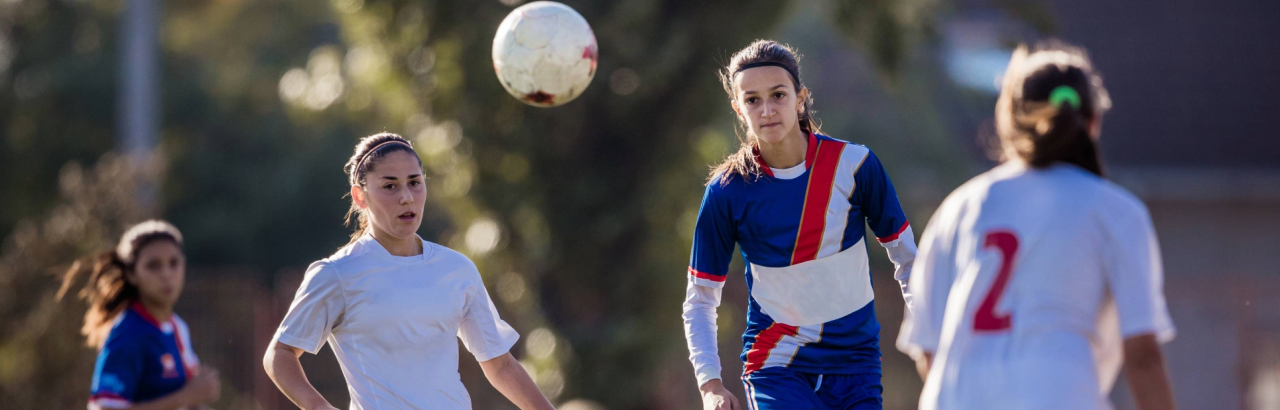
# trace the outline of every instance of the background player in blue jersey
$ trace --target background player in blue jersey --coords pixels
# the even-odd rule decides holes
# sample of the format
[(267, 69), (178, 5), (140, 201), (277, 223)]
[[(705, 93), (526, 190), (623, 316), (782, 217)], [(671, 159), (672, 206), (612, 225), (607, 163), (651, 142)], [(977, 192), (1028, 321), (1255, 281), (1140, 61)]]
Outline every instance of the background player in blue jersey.
[(747, 264), (746, 279), (750, 293), (743, 353), (747, 409), (881, 409), (879, 326), (875, 316), (865, 240), (866, 223), (889, 253), (899, 285), (904, 287), (916, 252), (913, 235), (890, 182), (878, 159), (868, 148), (821, 135), (813, 118), (809, 90), (802, 85), (796, 53), (777, 42), (760, 40), (735, 53), (721, 78), (746, 137), (741, 149), (713, 170), (697, 219), (683, 316), (686, 334), (705, 409), (725, 410), (742, 408), (722, 384), (716, 344), (716, 311), (734, 247), (738, 245)]
[(86, 271), (90, 277), (78, 295), (89, 305), (82, 330), (89, 345), (100, 349), (92, 382), (88, 409), (168, 410), (198, 408), (219, 398), (220, 385), (217, 370), (201, 368), (191, 346), (189, 332), (185, 322), (172, 311), (182, 291), (185, 275), (185, 259), (182, 247), (182, 236), (176, 228), (164, 221), (152, 220), (134, 226), (125, 233), (116, 248), (97, 255), (90, 268), (77, 261), (64, 277), (59, 299)]

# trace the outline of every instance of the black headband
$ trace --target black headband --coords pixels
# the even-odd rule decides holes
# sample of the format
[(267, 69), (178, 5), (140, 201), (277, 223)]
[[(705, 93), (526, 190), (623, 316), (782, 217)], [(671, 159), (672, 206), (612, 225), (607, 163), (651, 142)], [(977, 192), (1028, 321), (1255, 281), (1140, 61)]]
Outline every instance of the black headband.
[(357, 182), (359, 170), (360, 170), (364, 162), (373, 154), (385, 146), (398, 144), (403, 145), (413, 152), (413, 147), (404, 141), (396, 140), (391, 140), (379, 144), (368, 150), (360, 159), (356, 164), (355, 168), (352, 171), (352, 182), (353, 186)]
[(735, 70), (734, 75), (748, 69), (766, 66), (774, 66), (782, 68), (788, 72), (793, 78), (797, 85), (800, 83), (797, 73), (792, 70), (789, 66), (779, 62), (766, 61), (764, 62), (760, 62), (745, 64), (739, 67)]

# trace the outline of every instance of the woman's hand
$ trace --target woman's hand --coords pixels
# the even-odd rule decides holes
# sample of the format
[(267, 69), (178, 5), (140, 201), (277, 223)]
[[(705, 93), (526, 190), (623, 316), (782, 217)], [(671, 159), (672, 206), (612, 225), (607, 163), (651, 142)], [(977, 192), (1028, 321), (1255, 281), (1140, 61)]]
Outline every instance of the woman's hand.
[(188, 381), (181, 390), (183, 395), (190, 404), (199, 405), (210, 403), (218, 400), (221, 390), (219, 377), (219, 373), (216, 369), (208, 368), (204, 368)]
[(713, 379), (699, 387), (701, 393), (703, 405), (703, 410), (740, 410), (741, 408), (736, 397), (729, 392), (723, 385), (721, 379)]

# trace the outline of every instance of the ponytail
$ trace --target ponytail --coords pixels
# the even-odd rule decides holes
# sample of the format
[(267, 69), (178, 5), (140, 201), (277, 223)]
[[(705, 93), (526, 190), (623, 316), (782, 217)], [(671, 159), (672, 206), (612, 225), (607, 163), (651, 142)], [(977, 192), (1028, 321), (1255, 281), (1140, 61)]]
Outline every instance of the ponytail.
[(1017, 156), (1033, 168), (1045, 168), (1059, 162), (1076, 165), (1098, 176), (1103, 176), (1099, 152), (1091, 127), (1101, 114), (1110, 108), (1110, 99), (1100, 77), (1094, 71), (1084, 50), (1055, 41), (1038, 44), (1034, 52), (1029, 52), (1025, 46), (1018, 48), (1010, 62), (996, 110), (999, 136), (1004, 146), (1005, 157)]
[(81, 276), (88, 275), (88, 280), (79, 291), (77, 296), (88, 305), (81, 332), (86, 338), (86, 345), (101, 348), (109, 332), (112, 320), (138, 298), (138, 289), (126, 279), (127, 266), (113, 249), (99, 254), (86, 261), (76, 261), (63, 276), (62, 284), (57, 296), (60, 301), (72, 286), (79, 281)]
[(1031, 166), (1037, 168), (1045, 168), (1056, 162), (1063, 162), (1076, 165), (1099, 176), (1103, 175), (1098, 152), (1095, 142), (1091, 136), (1090, 125), (1091, 117), (1070, 106), (1061, 106), (1056, 114), (1047, 121), (1047, 127), (1036, 126), (1036, 135), (1032, 140), (1033, 149), (1022, 157)]

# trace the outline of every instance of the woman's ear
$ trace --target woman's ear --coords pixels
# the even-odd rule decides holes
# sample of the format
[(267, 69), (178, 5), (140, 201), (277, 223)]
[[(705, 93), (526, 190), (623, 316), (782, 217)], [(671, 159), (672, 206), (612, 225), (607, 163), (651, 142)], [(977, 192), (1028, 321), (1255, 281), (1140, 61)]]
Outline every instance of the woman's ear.
[(357, 207), (361, 209), (365, 209), (368, 207), (367, 202), (365, 196), (365, 191), (361, 186), (357, 185), (353, 185), (351, 188), (351, 196), (353, 200)]
[(797, 94), (797, 112), (804, 112), (806, 103), (809, 97), (809, 91), (806, 87), (802, 87)]

